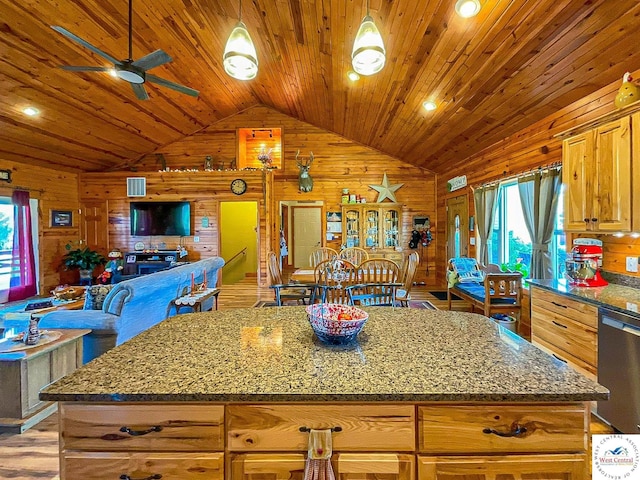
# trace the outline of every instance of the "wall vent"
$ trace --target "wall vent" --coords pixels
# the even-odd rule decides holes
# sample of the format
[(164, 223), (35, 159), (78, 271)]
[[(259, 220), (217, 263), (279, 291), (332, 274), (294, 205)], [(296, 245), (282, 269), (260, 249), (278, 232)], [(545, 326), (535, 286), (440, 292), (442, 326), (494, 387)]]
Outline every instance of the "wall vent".
[(146, 197), (146, 177), (127, 177), (127, 197)]

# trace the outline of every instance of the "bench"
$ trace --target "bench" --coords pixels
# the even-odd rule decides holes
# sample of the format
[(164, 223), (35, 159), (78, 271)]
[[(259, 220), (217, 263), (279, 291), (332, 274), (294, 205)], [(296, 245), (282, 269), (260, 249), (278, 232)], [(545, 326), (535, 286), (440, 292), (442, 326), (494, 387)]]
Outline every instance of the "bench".
[(470, 304), (472, 313), (477, 309), (482, 312), (485, 316), (489, 317), (497, 313), (502, 313), (514, 316), (519, 321), (522, 305), (522, 273), (500, 272), (490, 273), (482, 270), (474, 259), (466, 258), (453, 258), (449, 260), (447, 297), (449, 310), (451, 310), (451, 295), (454, 294)]

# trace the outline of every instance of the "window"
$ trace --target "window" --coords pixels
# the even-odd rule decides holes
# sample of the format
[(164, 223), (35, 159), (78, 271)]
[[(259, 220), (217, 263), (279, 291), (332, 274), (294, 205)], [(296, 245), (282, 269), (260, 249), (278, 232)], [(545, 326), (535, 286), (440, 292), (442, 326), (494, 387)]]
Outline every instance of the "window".
[[(496, 214), (490, 238), (488, 242), (489, 250), (489, 261), (510, 269), (517, 269), (522, 272), (525, 278), (528, 274), (531, 262), (532, 242), (524, 220), (518, 189), (517, 181), (513, 180), (500, 185), (496, 205)], [(550, 251), (552, 258), (552, 266), (557, 278), (562, 278), (564, 271), (564, 260), (566, 256), (566, 246), (565, 237), (562, 227), (562, 221), (563, 205), (561, 196), (559, 200), (554, 233), (550, 246)]]

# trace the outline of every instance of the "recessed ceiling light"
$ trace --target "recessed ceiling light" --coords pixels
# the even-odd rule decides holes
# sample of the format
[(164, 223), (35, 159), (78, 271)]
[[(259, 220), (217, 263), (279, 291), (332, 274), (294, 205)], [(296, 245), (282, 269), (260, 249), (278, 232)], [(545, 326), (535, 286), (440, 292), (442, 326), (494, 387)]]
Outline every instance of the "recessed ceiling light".
[(458, 15), (464, 18), (469, 18), (474, 16), (478, 14), (480, 10), (481, 6), (479, 0), (458, 0), (455, 5), (455, 9)]
[(352, 81), (356, 81), (360, 79), (360, 75), (354, 71), (353, 72), (352, 70), (347, 73), (348, 78)]
[(437, 107), (436, 103), (432, 101), (426, 101), (423, 103), (423, 107), (428, 111), (432, 111), (436, 109)]
[(31, 107), (27, 107), (22, 110), (25, 115), (31, 116), (35, 116), (39, 114), (40, 112), (37, 108)]

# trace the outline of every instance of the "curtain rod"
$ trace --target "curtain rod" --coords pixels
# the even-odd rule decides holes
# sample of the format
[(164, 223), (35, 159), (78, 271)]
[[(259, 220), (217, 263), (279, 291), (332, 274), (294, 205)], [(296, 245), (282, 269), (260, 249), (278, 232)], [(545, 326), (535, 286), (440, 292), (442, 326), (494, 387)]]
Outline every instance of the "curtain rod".
[[(42, 194), (44, 193), (44, 190), (42, 189), (38, 189), (20, 186), (10, 186), (8, 185), (5, 187), (14, 190), (18, 190), (29, 191), (38, 192)], [(5, 185), (0, 185), (0, 186), (4, 186)]]
[(562, 165), (562, 161), (557, 161), (549, 164), (531, 168), (520, 173), (506, 176), (506, 172), (502, 174), (505, 175), (501, 178), (487, 182), (482, 183), (471, 188), (481, 188), (500, 183), (506, 181), (515, 179), (531, 174), (535, 172), (541, 172), (545, 170), (550, 170), (560, 168)]

